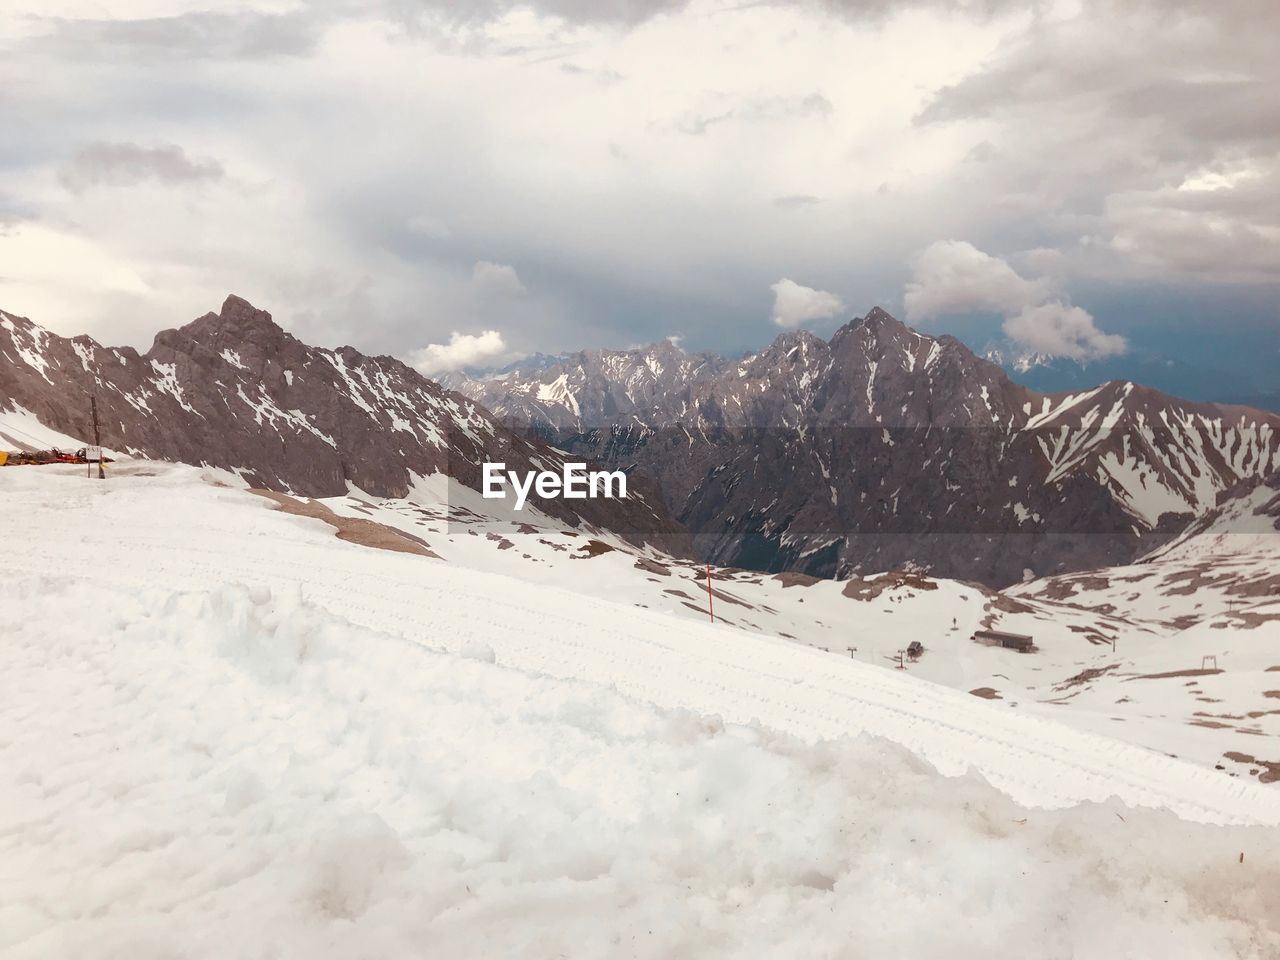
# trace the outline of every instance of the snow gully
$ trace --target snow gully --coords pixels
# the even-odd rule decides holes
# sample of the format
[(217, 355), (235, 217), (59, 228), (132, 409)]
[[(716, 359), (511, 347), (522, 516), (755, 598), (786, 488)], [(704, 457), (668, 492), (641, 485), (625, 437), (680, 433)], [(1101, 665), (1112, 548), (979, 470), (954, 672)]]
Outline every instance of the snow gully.
[(482, 466), (482, 493), (484, 498), (501, 499), (506, 497), (504, 486), (509, 483), (515, 494), (514, 510), (522, 510), (531, 491), (535, 492), (539, 498), (590, 499), (601, 497), (608, 499), (625, 499), (627, 495), (627, 477), (623, 471), (588, 471), (585, 463), (564, 462), (562, 472), (547, 470), (526, 472), (522, 475), (517, 471), (507, 471), (505, 462), (485, 462)]

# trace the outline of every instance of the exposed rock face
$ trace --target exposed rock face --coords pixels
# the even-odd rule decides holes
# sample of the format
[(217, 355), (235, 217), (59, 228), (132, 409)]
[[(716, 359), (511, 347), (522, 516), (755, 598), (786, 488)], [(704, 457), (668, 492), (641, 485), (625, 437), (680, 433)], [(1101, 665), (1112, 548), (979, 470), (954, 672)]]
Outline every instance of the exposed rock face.
[(652, 427), (656, 424), (672, 422), (689, 414), (695, 391), (733, 364), (713, 354), (688, 355), (664, 339), (642, 349), (626, 351), (590, 350), (559, 358), (537, 355), (527, 363), (505, 370), (501, 379), (475, 380), (458, 372), (442, 375), (441, 384), (469, 395), (483, 396), (494, 403), (493, 413), (513, 423), (543, 428), (557, 434), (586, 432), (601, 425)]
[(828, 343), (804, 331), (782, 335), (765, 351), (736, 362), (708, 355), (687, 357), (665, 342), (635, 351), (580, 353), (491, 380), (457, 378), (458, 387), (512, 424), (529, 426), (564, 449), (639, 468), (657, 480), (675, 515), (691, 529), (705, 557), (728, 565), (838, 577), (913, 564), (939, 575), (1003, 585), (1020, 579), (1026, 569), (1043, 574), (1125, 562), (1156, 546), (1213, 505), (1220, 491), (1280, 466), (1280, 416), (1245, 408), (1184, 402), (1122, 380), (1076, 394), (1040, 394), (1012, 382), (999, 366), (979, 358), (953, 337), (924, 337), (878, 309), (838, 330)]
[[(483, 461), (504, 461), (510, 470), (558, 469), (565, 456), (506, 429), (475, 401), (448, 391), (392, 357), (367, 357), (350, 347), (329, 350), (307, 346), (274, 323), (269, 314), (232, 295), (217, 313), (209, 313), (180, 328), (159, 332), (149, 352), (103, 347), (88, 337), (60, 338), (26, 319), (0, 312), (0, 412), (20, 404), (48, 426), (74, 436), (89, 437), (89, 397), (96, 394), (103, 444), (139, 456), (220, 467), (240, 473), (251, 485), (313, 497), (346, 494), (350, 483), (378, 497), (406, 496), (415, 476), (443, 474), (478, 490)], [(638, 478), (628, 500), (543, 500), (531, 494), (530, 502), (549, 514), (573, 523), (584, 521), (638, 540), (652, 540), (681, 553), (681, 530)]]

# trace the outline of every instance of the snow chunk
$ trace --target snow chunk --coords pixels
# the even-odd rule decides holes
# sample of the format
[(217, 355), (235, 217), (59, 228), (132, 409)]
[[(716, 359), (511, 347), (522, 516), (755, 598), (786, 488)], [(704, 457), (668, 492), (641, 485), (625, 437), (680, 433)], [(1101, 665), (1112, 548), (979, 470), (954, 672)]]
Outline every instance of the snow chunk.
[(462, 658), (491, 663), (496, 663), (496, 653), (491, 645), (475, 641), (465, 641), (459, 650), (459, 654)]

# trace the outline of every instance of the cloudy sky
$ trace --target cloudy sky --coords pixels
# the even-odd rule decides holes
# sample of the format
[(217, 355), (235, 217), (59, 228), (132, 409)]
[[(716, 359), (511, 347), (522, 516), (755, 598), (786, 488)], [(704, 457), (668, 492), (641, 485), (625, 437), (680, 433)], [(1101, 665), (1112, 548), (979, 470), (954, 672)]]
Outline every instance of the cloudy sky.
[(215, 308), (231, 290), (254, 301), (307, 341), (412, 356), (427, 369), (527, 352), (628, 345), (678, 335), (686, 348), (742, 352), (800, 325), (822, 334), (878, 303), (922, 329), (1096, 362), (1163, 352), (1202, 359), (1210, 341), (1223, 368), (1277, 342), (1280, 254), (1280, 12), (1273, 0), (1043, 0), (832, 0), (683, 3), (678, 0), (371, 0), (269, 0), (5, 0), (0, 34), (0, 306), (65, 332), (147, 347), (154, 332)]

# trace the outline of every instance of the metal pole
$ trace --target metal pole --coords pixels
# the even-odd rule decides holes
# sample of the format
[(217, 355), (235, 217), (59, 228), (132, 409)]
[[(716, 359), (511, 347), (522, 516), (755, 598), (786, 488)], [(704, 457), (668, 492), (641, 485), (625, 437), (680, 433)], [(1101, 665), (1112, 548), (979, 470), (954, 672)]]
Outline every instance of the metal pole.
[(94, 444), (98, 451), (98, 479), (105, 479), (105, 474), (102, 461), (102, 455), (99, 422), (96, 403), (96, 395), (91, 397), (91, 406), (94, 436)]
[(706, 572), (708, 595), (708, 604), (710, 619), (714, 624), (713, 597), (711, 574), (709, 562), (706, 566)]

